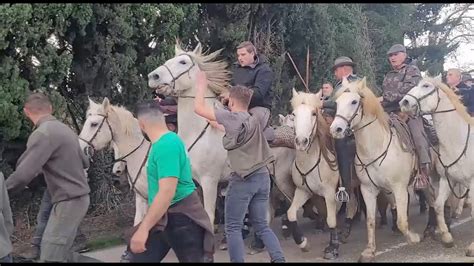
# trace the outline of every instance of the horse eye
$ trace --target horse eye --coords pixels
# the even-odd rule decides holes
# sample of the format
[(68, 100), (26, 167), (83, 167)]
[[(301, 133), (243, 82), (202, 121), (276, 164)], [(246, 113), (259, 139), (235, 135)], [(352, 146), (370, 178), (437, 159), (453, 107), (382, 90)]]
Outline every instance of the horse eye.
[(424, 84), (423, 86), (424, 88), (428, 88), (430, 86), (428, 84)]
[(316, 111), (312, 111), (312, 116), (316, 116)]
[(354, 100), (350, 103), (353, 105), (357, 104), (357, 100)]
[(98, 123), (94, 122), (92, 124), (91, 122), (91, 127), (95, 127), (98, 126)]
[(179, 63), (183, 65), (185, 65), (187, 63), (183, 60), (182, 59)]

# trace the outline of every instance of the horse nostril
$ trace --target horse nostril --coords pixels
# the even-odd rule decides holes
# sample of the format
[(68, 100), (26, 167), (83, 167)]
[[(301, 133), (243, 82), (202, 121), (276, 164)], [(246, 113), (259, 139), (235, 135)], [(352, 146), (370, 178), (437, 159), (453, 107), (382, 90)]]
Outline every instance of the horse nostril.
[(402, 105), (407, 106), (409, 104), (408, 99), (407, 101), (406, 99), (402, 101)]
[(306, 145), (308, 144), (308, 139), (306, 138), (303, 139), (303, 144)]
[(157, 74), (153, 74), (152, 77), (154, 80), (159, 80), (160, 78), (161, 77)]
[(341, 127), (337, 127), (336, 131), (337, 133), (341, 133), (343, 131)]

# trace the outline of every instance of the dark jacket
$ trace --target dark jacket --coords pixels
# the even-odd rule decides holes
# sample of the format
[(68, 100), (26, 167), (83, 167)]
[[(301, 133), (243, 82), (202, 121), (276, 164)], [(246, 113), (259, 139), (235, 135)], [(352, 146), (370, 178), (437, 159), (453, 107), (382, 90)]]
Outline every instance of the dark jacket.
[(460, 96), (463, 103), (466, 107), (467, 110), (473, 117), (474, 113), (474, 88), (472, 87), (467, 86), (464, 82), (460, 82), (456, 87), (457, 88), (456, 93)]
[(393, 69), (386, 74), (384, 78), (382, 87), (383, 91), (383, 100), (382, 105), (386, 112), (396, 112), (400, 111), (399, 101), (414, 87), (418, 84), (422, 77), (420, 71), (416, 65), (416, 61), (408, 58), (407, 59), (404, 66), (400, 69), (396, 70)]
[(78, 137), (74, 131), (66, 125), (59, 121), (52, 115), (41, 118), (38, 122), (37, 126), (28, 139), (26, 151), (22, 154), (18, 161), (16, 170), (6, 181), (6, 185), (9, 193), (19, 191), (25, 188), (38, 173), (43, 172), (47, 186), (47, 189), (52, 198), (52, 202), (55, 203), (75, 198), (89, 194), (90, 190), (84, 170), (89, 167), (89, 162), (80, 148)]
[(237, 62), (233, 64), (233, 75), (231, 85), (242, 85), (251, 88), (254, 92), (250, 103), (249, 108), (250, 109), (257, 106), (265, 107), (271, 109), (273, 95), (272, 90), (272, 84), (274, 79), (274, 75), (270, 67), (263, 56), (257, 56), (255, 63), (249, 66), (241, 67), (239, 63)]

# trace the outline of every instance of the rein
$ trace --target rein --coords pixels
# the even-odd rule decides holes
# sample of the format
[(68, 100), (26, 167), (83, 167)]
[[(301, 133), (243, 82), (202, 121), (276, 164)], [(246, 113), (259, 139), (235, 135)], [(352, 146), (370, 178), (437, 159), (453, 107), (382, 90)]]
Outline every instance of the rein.
[[(441, 100), (439, 93), (439, 88), (435, 87), (432, 91), (423, 96), (418, 98), (410, 94), (406, 94), (416, 100), (417, 106), (417, 110), (420, 115), (424, 115), (427, 114), (431, 115), (441, 113), (446, 113), (451, 112), (457, 110), (454, 108), (445, 110), (437, 111), (439, 104)], [(460, 196), (456, 194), (452, 185), (451, 186), (450, 178), (452, 178), (448, 171), (450, 167), (454, 166), (462, 157), (466, 152), (468, 147), (470, 134), (471, 130), (471, 126), (472, 125), (468, 124), (467, 136), (463, 151), (461, 153), (453, 162), (447, 165), (442, 161), (440, 152), (429, 142), (431, 146), (437, 155), (439, 161), (444, 168), (445, 176), (447, 180), (449, 187), (453, 195), (458, 199), (462, 199), (466, 197), (471, 189), (467, 189), (464, 195)], [(437, 104), (433, 112), (421, 112), (421, 101), (431, 95), (435, 93), (436, 91), (437, 97)]]

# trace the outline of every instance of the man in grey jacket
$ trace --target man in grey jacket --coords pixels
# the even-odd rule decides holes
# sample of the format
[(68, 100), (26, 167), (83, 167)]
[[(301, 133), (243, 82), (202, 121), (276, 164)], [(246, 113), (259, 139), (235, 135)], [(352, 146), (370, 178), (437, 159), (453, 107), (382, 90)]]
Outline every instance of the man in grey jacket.
[(15, 172), (7, 179), (6, 185), (10, 194), (23, 190), (39, 172), (43, 172), (53, 207), (41, 243), (40, 261), (47, 262), (67, 262), (78, 261), (82, 256), (72, 251), (72, 247), (79, 225), (87, 213), (90, 201), (89, 195), (90, 190), (84, 170), (84, 162), (77, 135), (66, 125), (57, 120), (52, 114), (52, 106), (48, 97), (41, 93), (33, 93), (27, 99), (23, 109), (26, 116), (35, 125), (34, 130), (28, 139), (26, 151), (19, 158)]
[(9, 263), (13, 262), (11, 256), (12, 248), (12, 244), (10, 238), (13, 232), (14, 224), (13, 226), (12, 214), (11, 210), (7, 191), (3, 174), (4, 173), (0, 172), (0, 231), (0, 263)]

